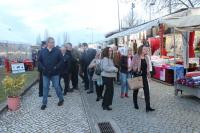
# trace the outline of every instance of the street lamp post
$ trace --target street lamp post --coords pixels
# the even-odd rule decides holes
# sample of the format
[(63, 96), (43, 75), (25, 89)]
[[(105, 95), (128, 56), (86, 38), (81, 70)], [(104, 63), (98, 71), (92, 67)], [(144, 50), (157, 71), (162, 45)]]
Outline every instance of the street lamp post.
[(132, 8), (131, 6), (132, 10), (132, 22), (131, 26), (133, 26), (133, 9), (135, 8), (135, 4), (133, 2), (132, 4)]
[(151, 20), (151, 7), (156, 4), (154, 3), (150, 3), (150, 22)]
[(91, 30), (91, 43), (93, 44), (94, 41), (92, 40), (94, 39), (93, 32), (94, 29), (92, 28), (86, 28), (87, 30)]
[(119, 32), (121, 30), (120, 21), (120, 13), (119, 4), (119, 0), (117, 0), (118, 10), (118, 20)]

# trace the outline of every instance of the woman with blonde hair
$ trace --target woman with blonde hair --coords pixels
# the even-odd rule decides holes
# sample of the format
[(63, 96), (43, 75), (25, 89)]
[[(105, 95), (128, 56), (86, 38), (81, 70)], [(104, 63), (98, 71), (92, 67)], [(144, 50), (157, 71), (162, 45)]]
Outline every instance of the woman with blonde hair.
[(99, 70), (98, 71), (99, 67), (97, 66), (101, 66), (101, 51), (97, 51), (95, 58), (96, 59), (93, 59), (89, 66), (89, 70), (90, 69), (94, 68), (94, 73), (92, 79), (95, 83), (96, 92), (97, 96), (96, 101), (98, 101), (104, 98), (102, 96), (103, 90), (103, 86), (104, 88), (102, 79), (101, 75), (102, 74), (98, 72)]
[[(146, 112), (153, 111), (155, 111), (155, 109), (152, 109), (150, 105), (150, 100), (149, 87), (148, 78), (152, 77), (151, 76), (150, 73), (149, 60), (147, 56), (147, 47), (144, 45), (143, 45), (138, 48), (138, 52), (137, 55), (134, 56), (132, 62), (132, 67), (134, 72), (136, 73), (141, 72), (141, 74), (143, 81), (143, 86), (145, 87), (143, 87), (145, 99), (146, 105)], [(138, 103), (137, 102), (137, 98), (139, 90), (134, 90), (133, 93), (133, 100), (135, 109), (139, 109)]]

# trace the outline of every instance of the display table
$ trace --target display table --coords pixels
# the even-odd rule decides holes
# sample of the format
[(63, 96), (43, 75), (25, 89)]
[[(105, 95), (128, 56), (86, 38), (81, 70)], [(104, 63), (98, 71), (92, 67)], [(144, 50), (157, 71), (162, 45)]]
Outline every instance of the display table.
[(184, 69), (183, 65), (169, 66), (171, 65), (164, 65), (160, 66), (153, 66), (154, 68), (154, 73), (153, 78), (160, 80), (161, 80), (170, 84), (174, 84), (174, 72), (176, 72), (176, 79), (178, 79), (184, 77)]
[(200, 98), (200, 88), (199, 87), (197, 88), (193, 88), (183, 85), (175, 83), (175, 95), (177, 96), (179, 91), (184, 92), (190, 95), (196, 96), (196, 97)]

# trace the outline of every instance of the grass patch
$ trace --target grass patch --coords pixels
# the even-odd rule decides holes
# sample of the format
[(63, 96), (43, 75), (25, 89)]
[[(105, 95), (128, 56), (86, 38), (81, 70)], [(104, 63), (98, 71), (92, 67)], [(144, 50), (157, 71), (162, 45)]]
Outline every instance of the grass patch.
[[(30, 84), (32, 84), (38, 77), (38, 71), (36, 70), (34, 71), (28, 71), (24, 73), (21, 74), (25, 74), (26, 80), (26, 82), (24, 88), (22, 88), (22, 90), (30, 86)], [(3, 89), (1, 81), (3, 80), (6, 75), (4, 68), (0, 68), (0, 103), (6, 100), (7, 95), (5, 93), (4, 89)], [(21, 75), (19, 74), (9, 74), (12, 76)]]

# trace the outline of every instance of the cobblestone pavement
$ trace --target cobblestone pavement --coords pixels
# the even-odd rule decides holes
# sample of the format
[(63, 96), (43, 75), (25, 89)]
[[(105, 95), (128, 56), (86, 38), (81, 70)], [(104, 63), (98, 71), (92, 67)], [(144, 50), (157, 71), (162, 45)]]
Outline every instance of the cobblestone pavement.
[(91, 94), (87, 94), (83, 89), (82, 94), (87, 112), (90, 117), (90, 124), (93, 132), (96, 132), (96, 126), (98, 122), (111, 122), (111, 124), (118, 128), (116, 132), (129, 133), (200, 133), (200, 99), (195, 98), (190, 96), (177, 96), (179, 97), (174, 96), (174, 88), (171, 86), (167, 86), (157, 82), (151, 81), (151, 87), (150, 91), (151, 103), (152, 107), (156, 109), (156, 112), (145, 113), (145, 102), (143, 97), (143, 93), (140, 89), (138, 101), (139, 106), (140, 110), (135, 110), (133, 105), (132, 96), (132, 91), (129, 91), (129, 98), (124, 98), (122, 99), (119, 97), (120, 93), (120, 86), (115, 85), (113, 104), (112, 106), (113, 110), (111, 111), (104, 111), (101, 107), (101, 101), (96, 103), (96, 97), (95, 93)]
[(32, 87), (30, 91), (28, 91), (26, 95), (23, 97), (21, 107), (18, 111), (14, 112), (6, 112), (0, 115), (0, 133), (90, 133), (90, 131), (86, 115), (83, 107), (82, 104), (80, 93), (76, 91), (72, 93), (68, 93), (67, 96), (64, 97), (65, 101), (63, 106), (59, 107), (57, 105), (58, 99), (53, 88), (50, 89), (50, 93), (53, 97), (48, 98), (48, 104), (46, 110), (42, 111), (40, 109), (42, 98), (38, 98), (38, 89), (35, 89), (39, 86), (37, 85)]

